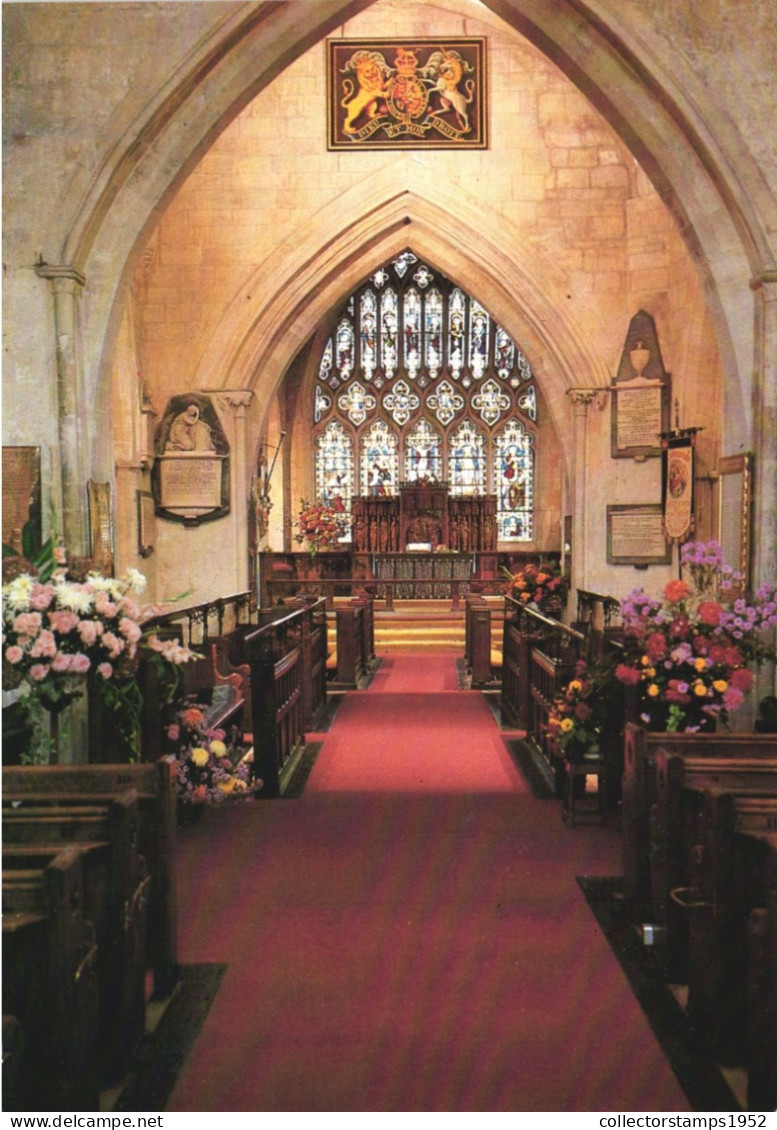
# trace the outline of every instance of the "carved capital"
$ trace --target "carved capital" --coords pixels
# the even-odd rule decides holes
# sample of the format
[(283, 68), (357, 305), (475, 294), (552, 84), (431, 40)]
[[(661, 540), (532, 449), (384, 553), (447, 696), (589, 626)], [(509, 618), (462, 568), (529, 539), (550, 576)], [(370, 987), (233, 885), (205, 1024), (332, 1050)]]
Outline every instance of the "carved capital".
[(245, 411), (250, 404), (254, 394), (252, 390), (240, 389), (233, 390), (219, 390), (212, 394), (216, 400), (219, 407), (222, 411), (228, 409), (232, 410), (237, 415), (241, 416), (245, 415)]
[(588, 407), (592, 403), (601, 410), (606, 406), (608, 398), (608, 390), (601, 388), (572, 388), (565, 391), (580, 415), (586, 415)]
[(85, 275), (79, 271), (72, 265), (54, 265), (41, 262), (34, 265), (35, 273), (40, 277), (60, 284), (64, 282), (75, 283), (83, 287), (86, 281)]

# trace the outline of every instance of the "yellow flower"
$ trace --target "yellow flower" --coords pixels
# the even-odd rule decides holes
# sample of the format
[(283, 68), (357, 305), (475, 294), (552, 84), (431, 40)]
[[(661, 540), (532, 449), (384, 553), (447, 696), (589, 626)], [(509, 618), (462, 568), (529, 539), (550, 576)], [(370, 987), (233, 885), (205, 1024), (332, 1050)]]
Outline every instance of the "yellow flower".
[(650, 664), (650, 657), (646, 654), (641, 657), (641, 662), (642, 666), (648, 667)]
[(570, 732), (574, 727), (574, 723), (572, 719), (566, 716), (560, 723), (560, 728), (561, 732), (566, 733)]
[(700, 672), (706, 669), (706, 661), (704, 657), (698, 656), (694, 662), (694, 666), (696, 670)]
[(195, 747), (190, 754), (190, 759), (196, 767), (201, 768), (208, 764), (209, 754), (207, 750), (202, 747)]
[(210, 752), (219, 758), (226, 756), (227, 748), (224, 742), (219, 740), (213, 740), (210, 744)]
[(700, 680), (695, 682), (693, 688), (693, 692), (696, 696), (701, 697), (707, 697), (707, 688), (705, 684)]
[(656, 669), (653, 667), (648, 667), (644, 672), (644, 677), (651, 679), (655, 678), (656, 673)]
[(224, 781), (218, 781), (218, 788), (225, 793), (230, 793), (236, 788), (236, 780), (233, 776)]
[(715, 691), (722, 694), (728, 689), (728, 682), (723, 679), (719, 679), (714, 681), (712, 685)]
[(647, 694), (651, 697), (656, 697), (660, 694), (660, 689), (658, 685), (654, 683), (650, 683), (646, 689)]
[(579, 692), (582, 688), (582, 683), (578, 680), (573, 680), (568, 684), (567, 691), (571, 693), (575, 693)]

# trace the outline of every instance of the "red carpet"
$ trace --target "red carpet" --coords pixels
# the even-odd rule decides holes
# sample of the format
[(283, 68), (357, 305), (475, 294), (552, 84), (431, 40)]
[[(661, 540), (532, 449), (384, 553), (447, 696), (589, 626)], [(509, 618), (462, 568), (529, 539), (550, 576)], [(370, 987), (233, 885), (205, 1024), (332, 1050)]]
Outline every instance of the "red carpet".
[[(607, 827), (564, 828), (555, 802), (534, 800), (502, 754), (498, 728), (479, 693), (442, 691), (454, 667), (424, 658), (398, 657), (370, 692), (351, 692), (341, 705), (301, 801), (276, 801), (208, 812), (204, 823), (183, 833), (180, 857), (183, 961), (228, 963), (229, 970), (168, 1105), (169, 1111), (354, 1112), (446, 1111), (685, 1111), (690, 1109), (573, 877), (578, 874), (614, 874), (618, 871), (619, 837)], [(423, 700), (434, 722), (427, 726), (419, 690), (428, 678), (435, 684)], [(407, 697), (393, 691), (401, 677), (414, 688)]]

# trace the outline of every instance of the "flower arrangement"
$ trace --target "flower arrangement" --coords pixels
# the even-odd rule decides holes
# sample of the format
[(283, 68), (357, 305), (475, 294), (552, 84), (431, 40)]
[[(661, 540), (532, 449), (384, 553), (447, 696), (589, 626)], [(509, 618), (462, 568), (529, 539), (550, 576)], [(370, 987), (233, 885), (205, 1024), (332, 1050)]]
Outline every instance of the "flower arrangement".
[(767, 638), (777, 625), (777, 585), (765, 585), (750, 603), (740, 595), (742, 576), (722, 563), (722, 548), (714, 542), (685, 544), (681, 551), (681, 567), (691, 580), (675, 579), (666, 584), (662, 599), (651, 598), (641, 589), (633, 590), (621, 604), (625, 643), (621, 656), (592, 665), (580, 662), (575, 675), (554, 702), (547, 729), (567, 758), (578, 761), (587, 750), (595, 749), (614, 718), (622, 715), (622, 706), (616, 706), (628, 686), (634, 688), (641, 722), (654, 731), (693, 731), (709, 729), (741, 706), (755, 679), (749, 664), (775, 658), (774, 644)]
[(665, 586), (662, 600), (652, 599), (640, 589), (632, 591), (621, 606), (626, 645), (622, 662), (615, 668), (615, 676), (621, 683), (636, 687), (643, 721), (654, 729), (693, 730), (712, 726), (717, 717), (726, 722), (729, 712), (740, 708), (755, 679), (747, 663), (775, 657), (774, 647), (765, 637), (777, 624), (777, 585), (765, 585), (750, 604), (738, 594), (742, 576), (723, 564), (721, 547), (713, 541), (705, 543), (686, 543), (681, 550), (681, 564), (691, 580), (674, 579)]
[(561, 575), (560, 566), (556, 561), (542, 562), (538, 565), (528, 564), (515, 574), (506, 569), (504, 571), (508, 582), (506, 587), (507, 595), (524, 605), (534, 602), (540, 609), (559, 610), (566, 595), (566, 579)]
[(344, 506), (338, 495), (339, 506), (319, 500), (312, 504), (302, 499), (302, 507), (297, 519), (298, 529), (295, 539), (300, 544), (307, 539), (312, 556), (321, 549), (329, 547), (342, 537), (346, 527), (346, 516)]
[(133, 598), (144, 591), (146, 582), (140, 571), (130, 568), (123, 577), (116, 578), (85, 572), (82, 580), (73, 579), (82, 574), (75, 562), (65, 566), (65, 551), (50, 540), (33, 561), (15, 555), (4, 559), (3, 610), (3, 688), (14, 690), (32, 728), (33, 761), (47, 761), (52, 751), (48, 717), (55, 717), (89, 686), (94, 687), (130, 748), (136, 750), (139, 742), (140, 691), (134, 679), (130, 679), (141, 646), (164, 663), (176, 666), (192, 657), (192, 653), (175, 641), (162, 643), (154, 635), (144, 636), (142, 624), (159, 610), (154, 606), (140, 607)]
[(250, 800), (263, 782), (252, 779), (253, 754), (237, 744), (237, 731), (233, 730), (229, 738), (224, 730), (207, 728), (205, 708), (195, 703), (188, 703), (177, 715), (177, 720), (167, 728), (167, 737), (177, 744), (176, 773), (179, 800), (186, 805), (221, 804), (228, 799)]

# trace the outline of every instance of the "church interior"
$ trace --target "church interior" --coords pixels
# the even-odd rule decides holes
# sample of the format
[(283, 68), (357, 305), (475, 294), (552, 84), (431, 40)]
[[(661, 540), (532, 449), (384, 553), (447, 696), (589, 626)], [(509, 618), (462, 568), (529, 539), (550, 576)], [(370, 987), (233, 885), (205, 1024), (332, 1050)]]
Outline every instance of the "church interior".
[(3, 1109), (138, 1111), (773, 1111), (777, 1106), (777, 154), (774, 143), (777, 7), (758, 0), (222, 0), (63, 1), (3, 5)]

